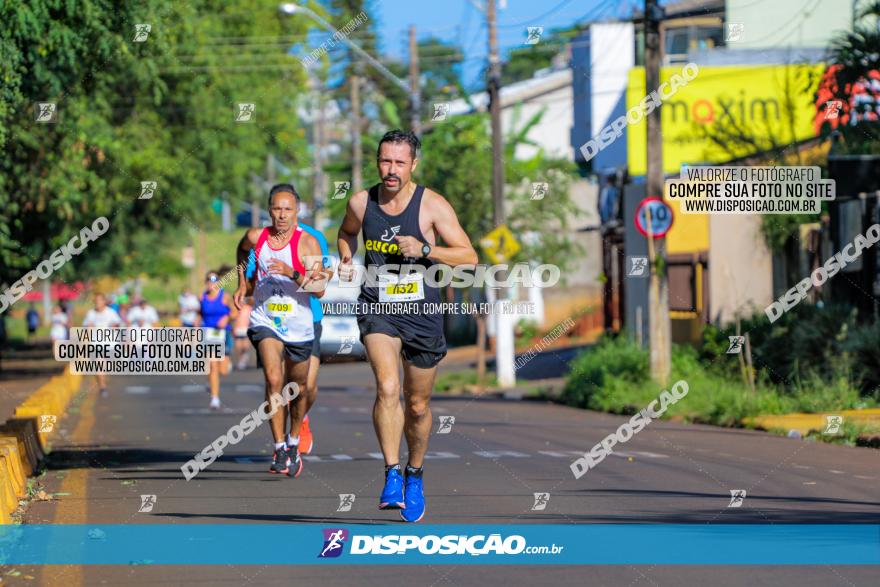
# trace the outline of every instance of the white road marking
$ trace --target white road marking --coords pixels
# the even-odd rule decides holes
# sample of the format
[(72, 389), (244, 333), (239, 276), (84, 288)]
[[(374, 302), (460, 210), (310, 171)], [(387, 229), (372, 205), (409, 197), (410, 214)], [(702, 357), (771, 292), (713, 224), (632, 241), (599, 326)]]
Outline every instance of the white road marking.
[(151, 388), (147, 386), (128, 386), (124, 389), (126, 393), (135, 394), (145, 394), (149, 393)]
[(810, 466), (806, 466), (794, 464), (795, 465), (791, 465), (795, 468), (802, 469), (811, 469), (811, 467)]
[(231, 415), (245, 415), (251, 413), (251, 410), (236, 408), (231, 408), (223, 407), (219, 410), (216, 410), (208, 408), (188, 408), (181, 410), (177, 413), (185, 415), (218, 414)]
[(844, 474), (844, 472), (843, 471), (835, 470), (828, 470), (828, 472), (835, 474)]
[(538, 451), (538, 453), (544, 455), (552, 457), (561, 458), (565, 458), (570, 455), (568, 455), (568, 454), (556, 451)]
[(664, 454), (655, 453), (647, 451), (633, 451), (634, 454), (642, 456), (648, 458), (669, 458), (669, 456)]
[(875, 477), (860, 475), (855, 475), (855, 477), (861, 479), (870, 480), (875, 479)]
[(816, 482), (803, 482), (804, 485), (816, 485)]
[[(309, 462), (323, 462), (346, 461), (351, 461), (355, 458), (344, 453), (329, 455), (330, 459), (316, 455), (301, 455), (303, 459)], [(460, 455), (451, 452), (441, 451), (428, 451), (425, 455), (424, 459), (452, 459), (461, 458)], [(380, 460), (384, 460), (382, 453), (378, 452), (372, 452), (367, 455), (375, 459)]]
[(181, 389), (185, 393), (192, 393), (203, 392), (207, 390), (206, 386), (202, 384), (198, 384), (192, 385), (183, 385)]
[(530, 455), (523, 453), (515, 451), (502, 450), (500, 451), (474, 451), (474, 454), (486, 458), (492, 458), (509, 457), (522, 458), (529, 457)]

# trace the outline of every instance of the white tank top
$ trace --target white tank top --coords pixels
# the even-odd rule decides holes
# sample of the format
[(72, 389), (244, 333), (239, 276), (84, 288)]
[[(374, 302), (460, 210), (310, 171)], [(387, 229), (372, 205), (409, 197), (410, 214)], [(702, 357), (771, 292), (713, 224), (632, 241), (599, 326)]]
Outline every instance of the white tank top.
[(250, 317), (249, 327), (264, 327), (271, 328), (279, 338), (288, 343), (304, 343), (314, 340), (313, 316), (310, 305), (310, 294), (305, 291), (299, 291), (300, 286), (289, 277), (268, 272), (270, 261), (276, 259), (295, 269), (302, 274), (305, 270), (298, 254), (298, 245), (303, 232), (298, 226), (288, 244), (278, 249), (272, 249), (268, 239), (268, 227), (261, 234), (256, 247), (256, 282), (254, 292), (254, 307)]

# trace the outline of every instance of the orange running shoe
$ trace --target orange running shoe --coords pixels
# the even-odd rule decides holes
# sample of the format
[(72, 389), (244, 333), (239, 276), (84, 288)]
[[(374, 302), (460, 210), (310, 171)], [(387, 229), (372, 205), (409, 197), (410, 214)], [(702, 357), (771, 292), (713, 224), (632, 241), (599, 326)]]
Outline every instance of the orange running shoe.
[(313, 436), (309, 424), (309, 418), (306, 414), (300, 432), (300, 441), (299, 446), (301, 454), (310, 454), (313, 448)]

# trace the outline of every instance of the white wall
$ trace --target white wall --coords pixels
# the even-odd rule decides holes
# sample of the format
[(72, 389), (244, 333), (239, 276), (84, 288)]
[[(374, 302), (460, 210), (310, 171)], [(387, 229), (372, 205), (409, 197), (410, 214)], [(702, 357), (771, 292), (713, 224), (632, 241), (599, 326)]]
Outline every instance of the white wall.
[(762, 310), (772, 302), (772, 257), (760, 232), (761, 216), (755, 215), (724, 214), (709, 216), (709, 285), (710, 301), (709, 316), (711, 321), (729, 322), (735, 319), (737, 313), (744, 316), (755, 310)]
[[(569, 136), (573, 121), (573, 92), (569, 77), (568, 83), (561, 87), (523, 102), (518, 107), (505, 106), (502, 111), (502, 126), (505, 136), (520, 128), (533, 116), (542, 109), (547, 108), (540, 122), (526, 136), (541, 147), (547, 156), (573, 161), (573, 155), (570, 145)], [(536, 155), (538, 149), (530, 145), (518, 145), (515, 155), (517, 159), (527, 159)], [(517, 120), (514, 125), (515, 112)]]
[(817, 0), (806, 3), (802, 0), (726, 0), (726, 23), (743, 24), (742, 40), (727, 43), (731, 48), (825, 47), (839, 31), (852, 29), (852, 0)]

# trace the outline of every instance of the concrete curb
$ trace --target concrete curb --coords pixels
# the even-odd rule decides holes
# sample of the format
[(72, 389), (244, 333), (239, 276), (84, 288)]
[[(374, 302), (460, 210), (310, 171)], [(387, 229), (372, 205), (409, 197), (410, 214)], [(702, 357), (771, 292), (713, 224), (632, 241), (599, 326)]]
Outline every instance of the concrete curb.
[(0, 524), (12, 524), (11, 514), (19, 507), (19, 500), (26, 495), (28, 478), (38, 471), (40, 463), (51, 448), (50, 439), (57, 429), (58, 424), (70, 401), (79, 389), (82, 381), (82, 375), (72, 374), (68, 366), (61, 375), (54, 376), (45, 384), (33, 392), (29, 397), (16, 407), (13, 418), (0, 425)]
[(822, 432), (827, 423), (826, 417), (834, 415), (843, 416), (844, 421), (852, 421), (862, 423), (880, 423), (880, 408), (858, 410), (843, 410), (836, 412), (817, 413), (813, 414), (800, 413), (760, 416), (744, 419), (743, 424), (767, 430), (772, 429), (795, 430), (804, 436), (812, 432)]

